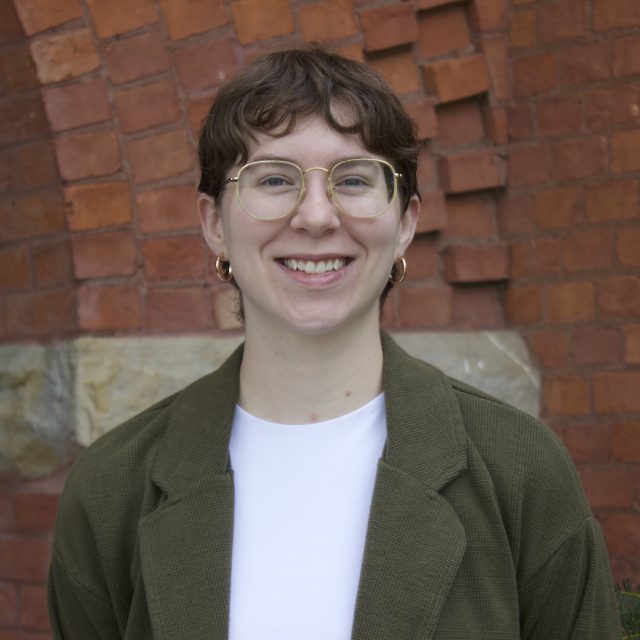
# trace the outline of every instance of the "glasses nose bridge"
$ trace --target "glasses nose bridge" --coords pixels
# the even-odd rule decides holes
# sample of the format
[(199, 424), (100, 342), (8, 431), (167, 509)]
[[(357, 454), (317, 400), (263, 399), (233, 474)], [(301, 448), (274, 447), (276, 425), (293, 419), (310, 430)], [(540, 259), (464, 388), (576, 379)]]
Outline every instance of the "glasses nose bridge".
[(325, 167), (317, 166), (313, 166), (306, 169), (300, 170), (303, 178), (302, 184), (301, 199), (306, 192), (306, 174), (312, 171), (323, 171), (326, 175), (326, 182), (325, 189), (327, 196), (331, 201), (332, 195), (330, 181), (331, 172), (332, 170)]

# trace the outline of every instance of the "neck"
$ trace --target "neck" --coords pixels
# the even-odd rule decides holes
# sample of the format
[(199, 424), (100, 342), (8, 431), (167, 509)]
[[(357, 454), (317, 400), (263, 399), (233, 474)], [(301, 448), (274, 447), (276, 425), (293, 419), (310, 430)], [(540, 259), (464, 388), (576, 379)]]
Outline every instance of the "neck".
[(378, 322), (365, 329), (360, 325), (357, 332), (346, 329), (337, 334), (309, 336), (284, 332), (269, 335), (267, 340), (262, 331), (253, 332), (247, 325), (244, 354), (240, 374), (240, 404), (246, 411), (263, 419), (286, 424), (304, 424), (334, 418), (354, 410), (376, 397), (382, 390), (382, 352)]

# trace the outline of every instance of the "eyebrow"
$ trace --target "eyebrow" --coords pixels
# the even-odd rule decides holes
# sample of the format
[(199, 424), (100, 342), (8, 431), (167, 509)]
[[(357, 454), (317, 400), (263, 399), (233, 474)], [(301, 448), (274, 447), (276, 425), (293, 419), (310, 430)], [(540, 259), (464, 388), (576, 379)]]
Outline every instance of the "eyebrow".
[[(270, 155), (259, 154), (249, 160), (247, 164), (250, 162), (263, 161), (280, 161), (289, 162), (298, 166), (300, 166), (299, 163), (287, 157)], [(367, 158), (369, 156), (352, 155), (344, 156), (333, 160), (329, 166), (333, 166), (338, 163), (348, 160)]]

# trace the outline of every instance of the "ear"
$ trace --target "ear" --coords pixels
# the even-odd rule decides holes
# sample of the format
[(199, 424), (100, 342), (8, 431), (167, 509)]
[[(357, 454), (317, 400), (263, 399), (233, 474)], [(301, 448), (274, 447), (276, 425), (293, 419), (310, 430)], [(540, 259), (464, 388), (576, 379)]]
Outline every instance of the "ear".
[(421, 207), (421, 202), (418, 196), (414, 194), (411, 198), (407, 207), (401, 216), (397, 239), (396, 254), (399, 257), (404, 256), (408, 247), (413, 239), (415, 233), (417, 222)]
[(207, 244), (215, 256), (223, 253), (228, 256), (224, 239), (224, 232), (221, 215), (219, 209), (216, 205), (214, 200), (211, 196), (201, 193), (198, 197), (198, 209), (203, 235)]

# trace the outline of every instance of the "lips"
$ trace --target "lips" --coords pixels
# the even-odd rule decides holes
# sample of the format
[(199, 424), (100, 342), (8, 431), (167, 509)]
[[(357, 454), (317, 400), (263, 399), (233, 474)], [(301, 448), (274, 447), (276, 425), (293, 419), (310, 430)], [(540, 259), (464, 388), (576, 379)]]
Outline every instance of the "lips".
[(295, 271), (299, 271), (308, 274), (322, 274), (333, 271), (337, 271), (341, 269), (346, 265), (348, 260), (345, 258), (340, 258), (320, 260), (297, 259), (287, 258), (282, 260), (282, 264), (288, 269)]

